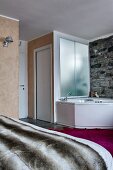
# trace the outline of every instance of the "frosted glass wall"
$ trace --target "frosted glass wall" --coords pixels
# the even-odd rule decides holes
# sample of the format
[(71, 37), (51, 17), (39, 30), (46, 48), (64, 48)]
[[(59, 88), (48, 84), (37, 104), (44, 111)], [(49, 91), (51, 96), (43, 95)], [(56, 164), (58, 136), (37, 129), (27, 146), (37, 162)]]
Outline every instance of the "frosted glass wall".
[(89, 68), (88, 49), (88, 45), (86, 45), (72, 41), (61, 38), (60, 39), (60, 80), (61, 86), (60, 84), (61, 93), (61, 97), (63, 97), (70, 93), (70, 96), (88, 96), (89, 91), (88, 93), (89, 74)]
[(60, 85), (61, 89), (61, 96), (65, 96), (67, 93), (71, 92), (71, 93), (74, 97), (75, 93), (75, 86), (74, 88), (75, 80), (75, 75), (73, 74), (74, 72), (75, 67), (74, 62), (75, 57), (74, 54), (74, 43), (73, 41), (69, 41), (64, 39), (60, 39), (60, 77), (61, 87)]

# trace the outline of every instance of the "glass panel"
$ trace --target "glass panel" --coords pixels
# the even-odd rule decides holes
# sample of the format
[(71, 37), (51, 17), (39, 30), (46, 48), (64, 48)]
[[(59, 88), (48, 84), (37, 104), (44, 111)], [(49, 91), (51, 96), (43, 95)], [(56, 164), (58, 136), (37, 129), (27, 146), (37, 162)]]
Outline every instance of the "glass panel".
[(89, 76), (89, 65), (88, 50), (88, 45), (81, 44), (79, 43), (75, 43), (76, 58), (75, 71), (75, 79), (76, 91), (75, 95), (78, 96), (88, 96), (89, 91), (88, 93), (89, 88), (88, 90)]
[(61, 87), (60, 85), (61, 89), (61, 97), (62, 97), (66, 96), (70, 91), (71, 96), (75, 96), (75, 85), (74, 87), (75, 82), (74, 67), (75, 67), (74, 56), (74, 42), (72, 41), (60, 38), (60, 79)]
[(68, 93), (72, 94), (69, 96), (88, 96), (89, 94), (89, 66), (88, 49), (88, 45), (86, 45), (72, 41), (61, 38), (60, 39), (60, 79), (61, 87), (61, 97), (65, 97)]

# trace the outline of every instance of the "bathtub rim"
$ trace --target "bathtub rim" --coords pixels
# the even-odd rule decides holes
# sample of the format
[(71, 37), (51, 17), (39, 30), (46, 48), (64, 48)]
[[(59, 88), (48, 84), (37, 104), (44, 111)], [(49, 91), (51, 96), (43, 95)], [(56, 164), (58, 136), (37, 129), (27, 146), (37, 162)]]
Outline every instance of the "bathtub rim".
[[(111, 98), (103, 98), (89, 97), (84, 97), (70, 98), (71, 97), (67, 98), (67, 100), (58, 99), (60, 100), (56, 101), (56, 104), (58, 102), (63, 103), (80, 104), (80, 105), (83, 104), (89, 104), (87, 105), (92, 104), (113, 104), (113, 99)], [(102, 102), (103, 101), (105, 102)]]

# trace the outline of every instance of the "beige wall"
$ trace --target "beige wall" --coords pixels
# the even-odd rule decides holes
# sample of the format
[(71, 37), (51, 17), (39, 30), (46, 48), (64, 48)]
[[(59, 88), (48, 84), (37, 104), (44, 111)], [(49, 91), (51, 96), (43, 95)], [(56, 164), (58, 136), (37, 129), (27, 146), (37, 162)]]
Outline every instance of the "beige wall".
[(46, 35), (31, 41), (28, 44), (28, 114), (30, 118), (32, 118), (34, 114), (34, 50), (41, 47), (46, 45), (51, 44), (53, 45), (53, 33), (50, 33)]
[[(14, 20), (8, 19), (0, 16), (0, 114), (13, 117), (18, 118), (18, 112), (19, 104), (18, 100), (19, 96), (19, 66), (19, 54), (18, 50), (19, 34), (19, 22)], [(5, 36), (12, 36), (12, 37), (14, 41), (13, 43), (9, 44), (9, 47), (3, 47), (3, 38), (7, 37)]]

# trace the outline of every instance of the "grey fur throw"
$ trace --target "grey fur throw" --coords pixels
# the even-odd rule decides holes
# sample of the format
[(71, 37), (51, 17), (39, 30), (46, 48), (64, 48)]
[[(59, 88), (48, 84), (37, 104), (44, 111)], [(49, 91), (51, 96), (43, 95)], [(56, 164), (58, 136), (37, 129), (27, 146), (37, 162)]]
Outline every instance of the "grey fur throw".
[(102, 157), (93, 149), (87, 145), (79, 142), (75, 140), (71, 139), (68, 138), (58, 134), (52, 134), (43, 130), (38, 130), (32, 127), (12, 119), (4, 116), (0, 116), (0, 170), (106, 170), (107, 168), (105, 163)]

